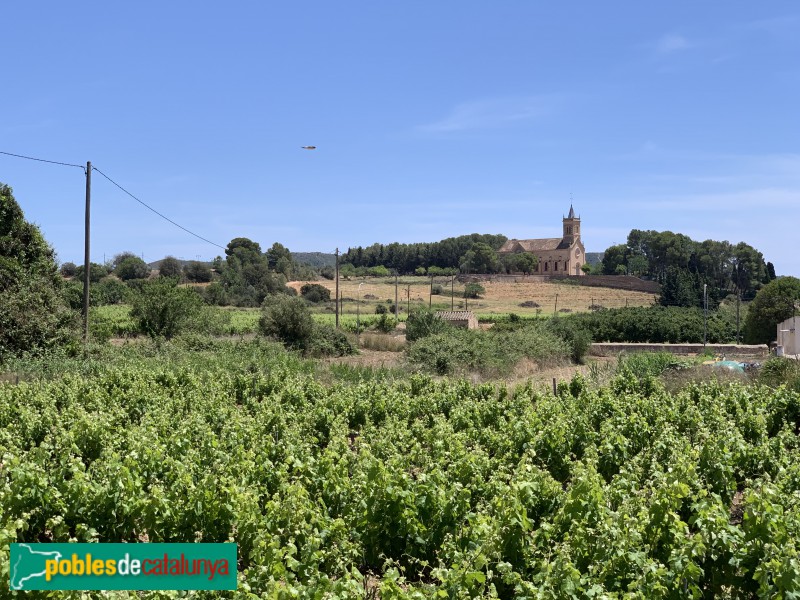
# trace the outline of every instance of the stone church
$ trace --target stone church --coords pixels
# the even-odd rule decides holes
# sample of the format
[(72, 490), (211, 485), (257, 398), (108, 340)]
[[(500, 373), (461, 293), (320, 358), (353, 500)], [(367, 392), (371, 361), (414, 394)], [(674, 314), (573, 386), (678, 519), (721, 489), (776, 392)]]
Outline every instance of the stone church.
[(529, 252), (537, 256), (538, 264), (535, 274), (547, 276), (558, 275), (585, 275), (581, 269), (585, 261), (585, 249), (580, 237), (580, 217), (576, 217), (571, 204), (568, 216), (562, 219), (563, 234), (561, 238), (528, 239), (524, 240), (510, 239), (497, 251), (499, 255)]

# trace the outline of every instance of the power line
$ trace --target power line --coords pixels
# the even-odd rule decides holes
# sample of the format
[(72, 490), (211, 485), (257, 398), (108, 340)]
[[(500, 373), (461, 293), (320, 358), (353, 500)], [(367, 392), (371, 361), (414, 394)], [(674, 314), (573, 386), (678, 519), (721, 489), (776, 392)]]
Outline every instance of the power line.
[(59, 165), (79, 168), (85, 172), (86, 168), (82, 165), (75, 164), (49, 160), (39, 158), (16, 154), (8, 152), (0, 151), (0, 154), (30, 160), (47, 163)]
[(93, 166), (93, 170), (97, 172), (114, 185), (126, 194), (151, 211), (165, 220), (193, 236), (212, 245), (225, 250), (225, 247), (203, 237), (182, 226), (164, 215), (135, 196), (100, 170)]

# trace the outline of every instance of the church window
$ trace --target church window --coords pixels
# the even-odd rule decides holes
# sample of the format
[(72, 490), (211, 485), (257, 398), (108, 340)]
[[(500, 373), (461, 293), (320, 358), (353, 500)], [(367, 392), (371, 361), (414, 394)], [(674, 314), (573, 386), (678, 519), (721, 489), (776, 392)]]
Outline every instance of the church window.
[(558, 269), (558, 262), (556, 261), (554, 261), (554, 271), (557, 271)]
[(548, 271), (548, 264), (546, 261), (544, 264), (544, 271)]

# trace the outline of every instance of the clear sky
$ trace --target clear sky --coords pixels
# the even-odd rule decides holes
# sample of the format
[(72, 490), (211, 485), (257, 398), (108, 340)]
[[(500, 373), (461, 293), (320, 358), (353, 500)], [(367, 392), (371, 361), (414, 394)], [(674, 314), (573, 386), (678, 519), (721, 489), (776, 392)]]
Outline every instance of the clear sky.
[[(521, 1), (287, 2), (104, 2), (2, 2), (0, 150), (63, 162), (94, 165), (133, 194), (187, 228), (223, 246), (233, 237), (250, 237), (266, 248), (277, 240), (295, 251), (326, 251), (374, 243), (433, 241), (466, 233), (501, 233), (515, 238), (558, 237), (572, 196), (588, 252), (624, 242), (631, 228), (675, 231), (697, 238), (748, 242), (775, 264), (778, 274), (800, 276), (797, 241), (800, 218), (800, 4), (794, 1), (546, 2)], [(208, 259), (223, 252), (156, 217), (96, 173), (93, 177), (92, 257), (96, 262), (127, 249), (151, 261), (167, 255)], [(39, 224), (62, 261), (82, 262), (84, 187), (82, 170), (0, 156), (0, 181), (11, 185), (28, 218)]]

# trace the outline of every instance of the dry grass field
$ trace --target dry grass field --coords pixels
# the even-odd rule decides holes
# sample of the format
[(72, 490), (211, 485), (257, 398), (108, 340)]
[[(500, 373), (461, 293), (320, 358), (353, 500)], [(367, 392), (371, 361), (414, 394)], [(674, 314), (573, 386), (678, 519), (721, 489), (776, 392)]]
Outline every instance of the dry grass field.
[[(553, 283), (520, 280), (516, 282), (482, 282), (486, 291), (479, 300), (466, 300), (466, 307), (480, 315), (515, 313), (522, 316), (560, 312), (587, 312), (592, 304), (608, 308), (652, 305), (656, 299), (655, 294), (607, 288), (587, 287), (565, 282)], [(393, 278), (365, 278), (361, 279), (340, 280), (340, 294), (342, 298), (342, 312), (356, 314), (357, 300), (361, 300), (361, 315), (374, 313), (376, 305), (395, 298), (395, 286)], [(430, 279), (426, 277), (403, 277), (399, 279), (398, 294), (401, 310), (429, 303), (430, 293)], [(442, 286), (442, 295), (432, 295), (432, 306), (437, 309), (465, 309), (464, 285), (455, 282), (452, 288), (455, 296), (451, 299), (451, 284), (449, 278), (434, 279), (434, 285)], [(318, 283), (330, 289), (333, 297), (335, 281), (321, 280), (314, 282), (293, 281), (287, 284), (298, 291), (306, 283)], [(539, 305), (521, 306), (525, 302)]]

